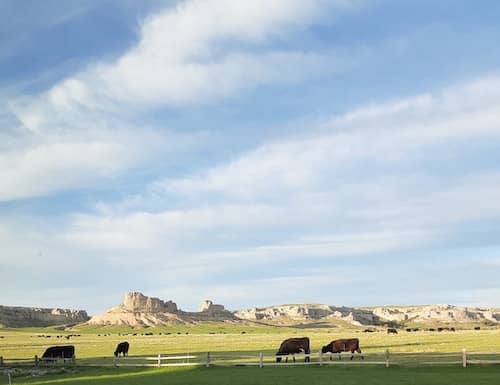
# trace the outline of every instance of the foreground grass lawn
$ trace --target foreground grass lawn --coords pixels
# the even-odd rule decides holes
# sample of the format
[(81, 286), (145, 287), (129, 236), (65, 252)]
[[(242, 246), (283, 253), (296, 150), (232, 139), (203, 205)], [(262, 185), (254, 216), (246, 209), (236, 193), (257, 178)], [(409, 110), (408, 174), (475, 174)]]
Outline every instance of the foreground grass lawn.
[[(33, 378), (17, 377), (13, 378), (13, 384), (20, 384), (95, 385), (157, 385), (198, 384), (217, 385), (230, 384), (253, 385), (274, 385), (278, 384), (297, 385), (311, 384), (318, 385), (326, 384), (359, 385), (402, 385), (409, 384), (435, 385), (439, 384), (462, 385), (495, 385), (500, 384), (500, 366), (477, 366), (464, 369), (456, 366), (448, 367), (375, 367), (285, 367), (270, 368), (220, 367), (188, 369), (184, 368), (150, 369), (146, 370), (142, 369), (107, 368), (99, 369), (82, 368), (73, 373), (47, 375)], [(3, 375), (0, 379), (0, 384), (7, 384), (7, 378)]]

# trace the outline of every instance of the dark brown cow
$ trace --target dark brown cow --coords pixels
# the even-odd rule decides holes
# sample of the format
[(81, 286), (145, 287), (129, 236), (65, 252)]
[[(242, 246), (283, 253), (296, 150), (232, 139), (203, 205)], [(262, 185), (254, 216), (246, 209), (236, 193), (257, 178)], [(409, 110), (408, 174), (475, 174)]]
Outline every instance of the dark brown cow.
[(128, 355), (129, 345), (130, 344), (126, 341), (122, 342), (121, 342), (118, 344), (114, 353), (114, 356), (117, 357), (121, 354), (123, 354), (124, 357)]
[(387, 334), (398, 334), (398, 333), (397, 329), (393, 328), (388, 328), (387, 330)]
[(294, 354), (301, 353), (306, 353), (305, 362), (309, 362), (310, 360), (309, 353), (310, 355), (310, 342), (308, 337), (303, 337), (301, 338), (291, 338), (287, 339), (282, 342), (278, 351), (276, 354), (276, 362), (281, 362), (282, 358), (281, 356), (286, 356), (286, 362), (288, 362), (288, 355), (292, 355), (293, 360), (295, 363), (295, 358)]
[[(361, 359), (364, 359), (361, 350), (359, 346), (359, 338), (352, 338), (350, 339), (343, 339), (335, 340), (326, 345), (322, 347), (322, 353), (328, 353), (326, 352), (334, 353), (338, 353), (339, 361), (341, 358), (341, 352), (351, 352), (351, 360), (353, 359), (355, 351), (361, 355)], [(332, 360), (332, 356), (330, 356), (330, 360)]]
[(73, 358), (75, 355), (75, 347), (72, 345), (68, 345), (66, 346), (53, 346), (46, 349), (42, 356), (42, 360), (55, 360), (60, 358), (63, 359), (68, 358)]

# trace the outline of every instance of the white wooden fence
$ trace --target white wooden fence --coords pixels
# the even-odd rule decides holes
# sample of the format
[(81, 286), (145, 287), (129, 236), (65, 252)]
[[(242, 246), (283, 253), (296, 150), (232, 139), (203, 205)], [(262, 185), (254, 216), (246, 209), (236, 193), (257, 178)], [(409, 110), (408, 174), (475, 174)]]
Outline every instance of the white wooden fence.
[[(287, 356), (277, 356), (260, 352), (252, 354), (235, 354), (224, 352), (190, 353), (182, 354), (159, 354), (152, 356), (143, 356), (109, 357), (74, 359), (46, 359), (42, 360), (37, 357), (23, 359), (19, 358), (11, 359), (0, 357), (0, 367), (19, 366), (75, 365), (80, 366), (150, 367), (199, 366), (254, 366), (258, 367), (277, 366), (291, 366), (314, 365), (324, 366), (345, 365), (383, 365), (387, 367), (394, 365), (411, 365), (415, 366), (436, 365), (460, 365), (464, 367), (477, 364), (500, 364), (500, 352), (467, 352), (464, 348), (461, 352), (439, 353), (390, 353), (388, 349), (383, 353), (374, 353), (364, 354), (364, 360), (357, 353), (351, 361), (350, 354), (343, 354), (341, 361), (337, 355), (319, 353), (303, 354), (297, 354), (293, 356), (288, 356), (288, 362), (285, 362)], [(276, 357), (281, 357), (281, 363), (276, 362)], [(305, 357), (309, 357), (309, 361), (305, 362)]]

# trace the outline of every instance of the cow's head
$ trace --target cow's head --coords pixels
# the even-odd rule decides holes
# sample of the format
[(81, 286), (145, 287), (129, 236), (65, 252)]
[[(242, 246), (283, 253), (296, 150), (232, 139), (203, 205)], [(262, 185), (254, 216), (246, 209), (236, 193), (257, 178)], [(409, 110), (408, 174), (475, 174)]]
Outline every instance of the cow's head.
[(321, 353), (327, 353), (329, 350), (330, 345), (327, 345), (323, 346), (321, 351), (323, 352)]
[(276, 362), (279, 363), (282, 361), (282, 356), (281, 358), (282, 353), (278, 352), (276, 354)]

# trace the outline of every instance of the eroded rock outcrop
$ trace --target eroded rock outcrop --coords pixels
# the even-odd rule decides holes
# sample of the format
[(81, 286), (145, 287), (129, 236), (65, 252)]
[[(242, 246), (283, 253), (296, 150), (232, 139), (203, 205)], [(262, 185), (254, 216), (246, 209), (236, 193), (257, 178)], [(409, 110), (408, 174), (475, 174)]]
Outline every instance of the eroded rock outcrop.
[(89, 319), (88, 314), (83, 310), (79, 310), (55, 308), (16, 307), (6, 306), (0, 306), (0, 325), (7, 327), (34, 327), (83, 323)]
[(117, 306), (112, 308), (103, 314), (94, 316), (88, 323), (94, 325), (104, 326), (107, 325), (123, 325), (135, 327), (154, 326), (163, 326), (175, 323), (193, 323), (205, 321), (218, 321), (235, 320), (237, 319), (232, 312), (226, 311), (223, 305), (215, 304), (211, 300), (206, 300), (202, 305), (200, 312), (188, 312), (180, 310), (175, 302), (171, 301), (164, 301), (155, 297), (149, 297), (137, 292), (125, 293), (123, 303)]
[(177, 304), (170, 300), (168, 301), (164, 301), (158, 298), (154, 297), (149, 297), (145, 296), (141, 293), (137, 292), (132, 292), (128, 293), (125, 293), (123, 304), (124, 309), (132, 312), (155, 313), (167, 312), (168, 313), (175, 313), (178, 311)]
[(292, 321), (304, 321), (336, 319), (342, 320), (357, 325), (376, 325), (380, 324), (379, 318), (370, 311), (347, 307), (337, 307), (329, 305), (317, 304), (299, 304), (295, 305), (285, 305), (262, 308), (255, 308), (246, 310), (238, 311), (234, 313), (238, 318), (249, 320), (265, 320), (288, 319)]
[(355, 325), (381, 325), (389, 323), (402, 323), (410, 321), (420, 323), (436, 322), (441, 323), (470, 323), (479, 322), (500, 323), (500, 311), (493, 309), (470, 308), (447, 305), (411, 306), (391, 306), (366, 308), (337, 307), (329, 305), (319, 305), (300, 304), (296, 305), (284, 305), (238, 311), (234, 313), (238, 318), (257, 321), (261, 320), (270, 321), (285, 319), (298, 322), (305, 321), (336, 319), (348, 322)]
[(409, 320), (423, 323), (433, 321), (451, 323), (480, 322), (493, 322), (495, 323), (500, 321), (500, 313), (490, 309), (460, 307), (449, 305), (430, 305), (426, 306), (390, 307), (379, 307), (373, 308), (373, 313), (382, 319), (387, 320), (400, 322)]

